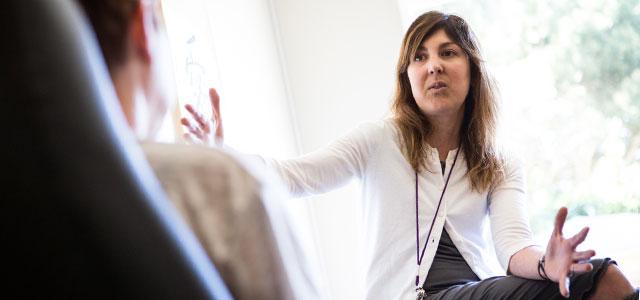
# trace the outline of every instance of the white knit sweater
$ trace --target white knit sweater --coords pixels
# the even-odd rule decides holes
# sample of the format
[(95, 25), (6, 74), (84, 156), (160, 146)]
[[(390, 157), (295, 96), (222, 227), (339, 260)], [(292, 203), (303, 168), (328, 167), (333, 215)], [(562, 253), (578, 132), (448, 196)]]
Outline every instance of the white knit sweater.
[[(323, 193), (348, 183), (353, 176), (360, 178), (362, 189), (362, 202), (365, 248), (364, 259), (366, 270), (366, 299), (415, 299), (416, 254), (415, 187), (415, 173), (401, 152), (397, 130), (391, 119), (363, 124), (327, 147), (295, 159), (271, 162), (280, 175), (292, 194), (296, 196)], [(433, 261), (442, 232), (445, 227), (453, 242), (473, 271), (482, 279), (506, 273), (486, 262), (488, 257), (496, 255), (503, 268), (507, 268), (510, 257), (519, 250), (534, 244), (527, 217), (523, 173), (520, 166), (510, 158), (506, 166), (506, 181), (491, 190), (480, 193), (473, 191), (468, 177), (464, 153), (460, 152), (431, 235), (419, 272), (422, 285)], [(437, 150), (431, 148), (427, 158), (428, 170), (419, 174), (419, 201), (420, 239), (422, 248), (446, 179), (442, 173)], [(447, 156), (445, 174), (449, 173), (456, 151), (452, 150)], [(486, 226), (490, 226), (490, 235), (486, 235)]]

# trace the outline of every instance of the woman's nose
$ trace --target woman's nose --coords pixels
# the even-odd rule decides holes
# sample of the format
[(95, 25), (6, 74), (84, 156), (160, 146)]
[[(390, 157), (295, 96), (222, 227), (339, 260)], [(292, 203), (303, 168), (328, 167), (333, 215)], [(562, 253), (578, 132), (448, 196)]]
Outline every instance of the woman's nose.
[(443, 67), (441, 63), (435, 59), (433, 59), (427, 63), (427, 66), (429, 74), (439, 74), (443, 72)]

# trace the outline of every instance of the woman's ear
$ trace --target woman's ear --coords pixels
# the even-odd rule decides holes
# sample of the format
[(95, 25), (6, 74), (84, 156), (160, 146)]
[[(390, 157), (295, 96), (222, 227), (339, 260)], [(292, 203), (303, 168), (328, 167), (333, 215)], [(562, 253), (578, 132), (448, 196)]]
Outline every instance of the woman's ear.
[(150, 7), (145, 5), (140, 1), (139, 1), (134, 11), (130, 25), (129, 32), (129, 38), (131, 45), (132, 55), (150, 65), (151, 59), (150, 45), (149, 40), (150, 34), (149, 30), (152, 30), (151, 25), (147, 21), (149, 17), (148, 15), (152, 13), (151, 11), (147, 11)]

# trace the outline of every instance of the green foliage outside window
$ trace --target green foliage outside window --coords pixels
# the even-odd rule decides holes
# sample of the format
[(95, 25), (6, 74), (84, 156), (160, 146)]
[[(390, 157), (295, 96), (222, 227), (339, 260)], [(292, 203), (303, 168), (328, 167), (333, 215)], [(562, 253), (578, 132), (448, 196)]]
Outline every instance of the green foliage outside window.
[[(626, 212), (640, 213), (640, 185), (638, 180), (640, 157), (640, 0), (605, 1), (528, 1), (527, 7), (530, 18), (536, 18), (537, 24), (544, 23), (548, 26), (523, 27), (523, 36), (531, 36), (531, 32), (537, 32), (539, 39), (529, 44), (531, 51), (551, 49), (557, 101), (570, 101), (577, 114), (582, 106), (597, 115), (590, 118), (578, 130), (591, 132), (590, 142), (580, 145), (581, 151), (591, 153), (588, 161), (567, 161), (565, 174), (556, 177), (561, 186), (549, 188), (556, 191), (550, 194), (548, 208), (555, 207), (558, 202), (568, 204), (573, 214), (578, 215), (604, 214)], [(589, 187), (575, 181), (582, 179), (589, 181), (589, 176), (606, 168), (601, 164), (610, 164), (618, 170), (607, 173), (611, 176), (617, 176), (616, 180), (601, 183), (611, 185), (594, 187), (600, 183), (591, 179)], [(607, 194), (591, 193), (592, 190), (612, 190)], [(619, 145), (616, 150), (611, 144)], [(587, 190), (577, 190), (581, 186)], [(565, 122), (572, 123), (571, 118)]]

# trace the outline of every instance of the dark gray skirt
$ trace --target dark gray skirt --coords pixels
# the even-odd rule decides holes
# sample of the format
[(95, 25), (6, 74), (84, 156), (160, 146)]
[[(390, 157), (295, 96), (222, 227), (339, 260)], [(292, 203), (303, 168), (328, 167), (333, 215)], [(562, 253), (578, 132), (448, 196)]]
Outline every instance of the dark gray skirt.
[[(560, 295), (558, 283), (547, 281), (526, 279), (514, 276), (498, 276), (481, 280), (473, 273), (451, 241), (448, 234), (444, 231), (433, 263), (426, 280), (423, 286), (427, 292), (427, 299), (431, 300), (450, 299), (492, 299), (526, 300), (533, 299), (566, 299)], [(599, 279), (609, 265), (616, 262), (609, 258), (589, 260), (593, 265), (593, 269), (589, 272), (580, 274), (571, 278), (570, 291), (570, 299), (585, 299), (594, 291)]]

